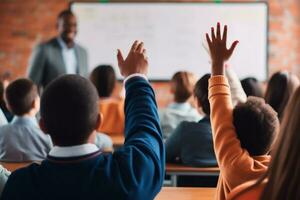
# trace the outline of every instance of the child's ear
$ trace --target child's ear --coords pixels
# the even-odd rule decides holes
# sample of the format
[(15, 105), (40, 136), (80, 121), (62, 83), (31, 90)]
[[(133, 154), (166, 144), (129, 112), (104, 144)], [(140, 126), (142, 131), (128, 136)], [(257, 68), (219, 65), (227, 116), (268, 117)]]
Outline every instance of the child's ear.
[(45, 133), (47, 133), (48, 132), (45, 125), (44, 120), (41, 118), (40, 117), (39, 123), (40, 129)]
[(102, 123), (103, 117), (102, 113), (100, 113), (99, 112), (98, 117), (95, 129), (98, 130), (100, 129)]
[(32, 108), (36, 110), (37, 113), (40, 109), (40, 98), (41, 97), (37, 96), (32, 103)]

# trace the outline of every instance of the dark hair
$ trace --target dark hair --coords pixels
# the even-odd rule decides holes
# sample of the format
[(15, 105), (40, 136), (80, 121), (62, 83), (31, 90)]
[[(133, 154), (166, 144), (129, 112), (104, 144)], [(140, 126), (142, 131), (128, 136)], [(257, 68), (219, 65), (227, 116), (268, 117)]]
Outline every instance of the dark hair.
[(279, 127), (279, 121), (276, 113), (272, 108), (272, 107), (265, 103), (264, 99), (257, 97), (249, 97), (245, 103), (240, 103), (234, 108), (233, 113), (233, 122), (239, 139), (241, 143), (242, 148), (247, 150), (251, 156), (256, 156), (263, 155), (269, 152), (269, 151)]
[(38, 94), (37, 86), (30, 80), (28, 79), (18, 79), (9, 84), (5, 91), (5, 96), (6, 102), (10, 109), (10, 110), (13, 114), (21, 116), (27, 113), (33, 108), (33, 104)]
[(263, 98), (263, 91), (260, 84), (256, 78), (252, 77), (249, 77), (242, 80), (241, 79), (241, 84), (247, 96), (254, 96)]
[(176, 73), (175, 73), (172, 78), (171, 81), (173, 83), (174, 91), (174, 98), (176, 102), (181, 103), (186, 102), (192, 94), (194, 85), (192, 82), (192, 78), (193, 74), (189, 72), (184, 71), (180, 71)]
[(206, 115), (210, 115), (210, 106), (208, 98), (208, 83), (209, 79), (211, 76), (211, 74), (206, 74), (200, 78), (197, 82), (194, 88), (194, 95), (200, 103), (203, 111)]
[(96, 127), (99, 113), (98, 108), (98, 96), (95, 88), (90, 81), (78, 75), (63, 75), (51, 82), (45, 89), (41, 98), (41, 117), (44, 122), (45, 127), (56, 145), (63, 146), (68, 146), (77, 145), (85, 143), (92, 132)]
[[(265, 177), (269, 179), (262, 194), (260, 199), (264, 200), (267, 199), (277, 200), (286, 199), (295, 199), (295, 197), (299, 197), (299, 190), (300, 176), (299, 172), (300, 166), (300, 159), (299, 155), (300, 147), (300, 137), (299, 133), (300, 125), (300, 88), (298, 87), (293, 95), (289, 101), (287, 108), (287, 112), (285, 113), (281, 124), (280, 133), (272, 151), (272, 159)], [(260, 184), (263, 180), (262, 178), (258, 184)]]
[(281, 120), (285, 108), (291, 95), (299, 84), (297, 78), (293, 76), (286, 72), (276, 72), (271, 78), (268, 85), (266, 92), (265, 98), (266, 102), (272, 106), (273, 108), (278, 114), (279, 119)]
[(74, 16), (74, 13), (69, 9), (68, 9), (61, 11), (58, 15), (57, 20), (59, 20), (65, 17), (72, 15)]
[(93, 70), (90, 76), (90, 79), (91, 81), (95, 86), (98, 92), (99, 97), (110, 97), (115, 87), (116, 81), (116, 76), (113, 67), (109, 65), (99, 65)]

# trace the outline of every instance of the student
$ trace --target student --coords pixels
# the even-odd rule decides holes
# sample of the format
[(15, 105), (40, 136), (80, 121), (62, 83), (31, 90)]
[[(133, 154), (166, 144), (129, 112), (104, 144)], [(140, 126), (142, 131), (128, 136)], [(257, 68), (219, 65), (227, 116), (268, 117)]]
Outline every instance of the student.
[(132, 200), (153, 199), (160, 190), (163, 182), (165, 166), (164, 149), (154, 93), (146, 77), (148, 66), (148, 59), (142, 42), (135, 41), (127, 57), (124, 61), (121, 51), (118, 51), (118, 60), (121, 73), (124, 77), (126, 92), (125, 114), (126, 118), (125, 127), (125, 145), (113, 153), (105, 154), (100, 152), (95, 145), (90, 144), (94, 139), (97, 129), (101, 123), (101, 117), (98, 110), (98, 95), (94, 86), (86, 79), (77, 75), (64, 75), (54, 81), (47, 86), (42, 96), (41, 103), (41, 117), (40, 124), (51, 136), (55, 145), (46, 160), (39, 165), (35, 164), (12, 173), (5, 186), (1, 200), (42, 199), (48, 200), (85, 199), (128, 199)]
[(115, 73), (113, 67), (109, 65), (99, 65), (91, 72), (90, 79), (97, 89), (99, 97), (99, 110), (103, 117), (103, 121), (101, 126), (98, 131), (105, 133), (111, 136), (116, 135), (124, 136), (124, 126), (125, 122), (124, 109), (124, 102), (123, 98), (113, 96), (114, 89), (116, 88), (116, 82), (117, 82)]
[(242, 86), (247, 96), (254, 96), (263, 98), (264, 97), (263, 94), (262, 86), (261, 85), (257, 79), (253, 77), (249, 77), (242, 80), (241, 81)]
[(232, 54), (238, 42), (236, 40), (229, 49), (226, 48), (227, 32), (227, 25), (224, 29), (223, 38), (221, 35), (220, 25), (218, 22), (216, 35), (213, 27), (211, 30), (211, 38), (207, 33), (206, 35), (212, 61), (212, 76), (209, 81), (209, 100), (211, 108), (211, 121), (214, 144), (214, 148), (221, 173), (220, 174), (217, 190), (217, 199), (227, 199), (229, 192), (242, 183), (259, 177), (266, 173), (270, 159), (269, 153), (271, 146), (279, 127), (279, 122), (274, 110), (260, 98), (251, 97), (244, 103), (238, 104), (234, 109), (230, 97), (230, 91), (227, 79), (225, 76), (224, 62), (228, 60)]
[(7, 162), (41, 161), (44, 160), (52, 147), (52, 142), (50, 136), (41, 131), (36, 120), (35, 115), (39, 112), (40, 104), (40, 100), (36, 85), (31, 81), (27, 79), (19, 79), (9, 84), (5, 92), (5, 98), (8, 108), (15, 116), (11, 123), (0, 127), (0, 160)]
[(160, 120), (164, 138), (168, 138), (178, 125), (183, 121), (191, 121), (195, 122), (199, 121), (202, 117), (192, 105), (188, 101), (192, 94), (193, 89), (196, 81), (194, 74), (184, 71), (179, 71), (172, 76), (171, 83), (171, 92), (174, 96), (174, 102), (167, 106), (168, 107), (160, 112)]
[(278, 139), (272, 152), (272, 161), (266, 174), (260, 179), (245, 183), (233, 190), (229, 197), (236, 200), (256, 200), (260, 199), (264, 200), (298, 199), (300, 194), (299, 189), (300, 180), (299, 178), (300, 160), (299, 156), (300, 144), (299, 136), (300, 114), (299, 116), (300, 108), (300, 88), (298, 87), (292, 97), (286, 109), (281, 126), (281, 130)]
[(273, 75), (269, 81), (265, 96), (265, 99), (268, 104), (270, 104), (277, 113), (280, 120), (281, 121), (284, 111), (290, 97), (298, 86), (299, 86), (299, 79), (294, 75), (287, 72), (278, 72), (274, 74)]
[(210, 112), (210, 107), (208, 99), (208, 79), (210, 78), (210, 74), (205, 74), (202, 78), (198, 80), (196, 84), (193, 92), (198, 106), (205, 114), (204, 118), (197, 122), (193, 122), (183, 121), (179, 125), (166, 141), (166, 161), (172, 163), (184, 163), (182, 164), (198, 167), (210, 167), (217, 166), (217, 162), (215, 156), (213, 145), (210, 120), (209, 118)]

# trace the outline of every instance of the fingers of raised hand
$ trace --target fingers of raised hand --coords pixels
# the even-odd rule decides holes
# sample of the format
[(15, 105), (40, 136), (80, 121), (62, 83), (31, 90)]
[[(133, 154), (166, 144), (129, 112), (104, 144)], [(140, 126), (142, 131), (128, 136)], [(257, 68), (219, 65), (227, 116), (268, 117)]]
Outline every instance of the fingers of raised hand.
[(134, 52), (135, 52), (140, 42), (137, 40), (135, 40), (131, 48), (131, 51)]

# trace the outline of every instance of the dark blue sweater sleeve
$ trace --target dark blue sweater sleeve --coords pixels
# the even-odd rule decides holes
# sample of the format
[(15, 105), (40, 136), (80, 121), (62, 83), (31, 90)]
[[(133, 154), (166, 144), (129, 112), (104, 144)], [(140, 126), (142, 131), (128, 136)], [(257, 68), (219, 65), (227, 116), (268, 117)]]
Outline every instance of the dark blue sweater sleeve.
[(160, 190), (164, 179), (165, 161), (165, 153), (161, 130), (159, 122), (159, 117), (157, 111), (157, 107), (154, 92), (148, 81), (140, 77), (133, 77), (127, 81), (125, 86), (126, 90), (125, 109), (125, 143), (123, 147), (116, 151), (113, 155), (113, 170), (118, 176), (113, 181), (118, 182), (120, 189), (124, 192), (128, 194), (128, 199), (143, 199), (147, 196), (147, 199), (153, 199)]

